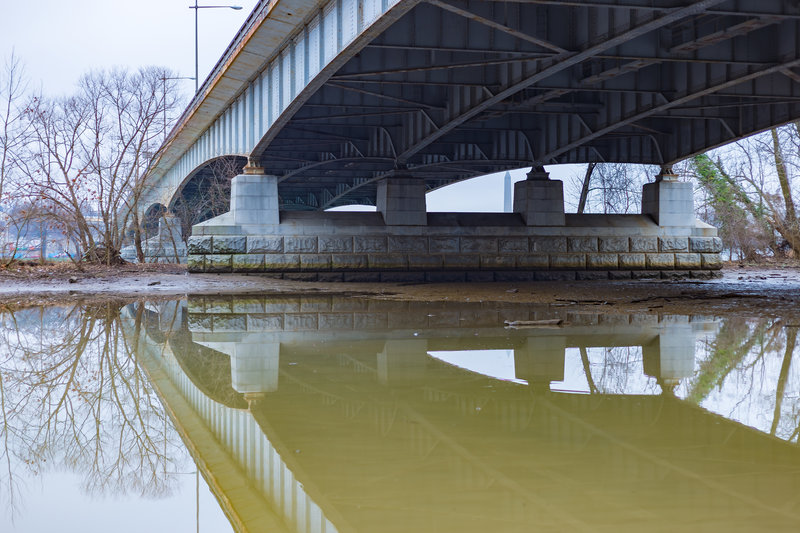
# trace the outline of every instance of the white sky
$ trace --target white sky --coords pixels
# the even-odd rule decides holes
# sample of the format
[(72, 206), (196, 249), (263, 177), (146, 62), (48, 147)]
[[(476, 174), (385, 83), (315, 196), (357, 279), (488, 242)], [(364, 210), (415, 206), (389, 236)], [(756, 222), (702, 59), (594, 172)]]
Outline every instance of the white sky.
[[(130, 0), (125, 2), (114, 0), (0, 0), (0, 61), (5, 62), (13, 49), (23, 62), (33, 88), (41, 87), (46, 94), (54, 95), (70, 93), (79, 77), (91, 69), (108, 69), (119, 66), (135, 69), (141, 66), (154, 65), (167, 67), (182, 76), (194, 76), (194, 10), (188, 8), (192, 0)], [(199, 66), (201, 82), (212, 68), (256, 4), (256, 0), (235, 0), (232, 4), (243, 6), (243, 10), (221, 9), (199, 9)], [(194, 93), (194, 81), (185, 80), (187, 94)], [(199, 5), (221, 5), (229, 2), (210, 1)]]

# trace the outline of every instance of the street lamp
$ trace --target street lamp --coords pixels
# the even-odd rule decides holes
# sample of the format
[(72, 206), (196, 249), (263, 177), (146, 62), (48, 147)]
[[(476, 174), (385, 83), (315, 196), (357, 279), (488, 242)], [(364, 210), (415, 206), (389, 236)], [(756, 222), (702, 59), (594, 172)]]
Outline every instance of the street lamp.
[(198, 13), (199, 9), (204, 9), (227, 8), (235, 10), (241, 10), (242, 6), (230, 5), (206, 5), (202, 6), (198, 5), (196, 0), (195, 5), (188, 7), (195, 10), (195, 70), (196, 92), (197, 93), (199, 89), (199, 77), (198, 54)]

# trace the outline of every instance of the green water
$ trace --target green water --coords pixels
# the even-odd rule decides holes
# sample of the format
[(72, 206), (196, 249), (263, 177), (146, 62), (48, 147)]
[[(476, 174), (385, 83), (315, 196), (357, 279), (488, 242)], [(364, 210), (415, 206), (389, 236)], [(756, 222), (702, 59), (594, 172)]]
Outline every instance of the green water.
[(0, 364), (3, 425), (0, 470), (0, 531), (231, 531), (385, 532), (418, 531), (800, 531), (800, 369), (796, 327), (773, 318), (751, 319), (572, 312), (569, 307), (492, 304), (452, 305), (331, 298), (217, 297), (125, 306), (30, 309), (0, 315), (3, 346)]

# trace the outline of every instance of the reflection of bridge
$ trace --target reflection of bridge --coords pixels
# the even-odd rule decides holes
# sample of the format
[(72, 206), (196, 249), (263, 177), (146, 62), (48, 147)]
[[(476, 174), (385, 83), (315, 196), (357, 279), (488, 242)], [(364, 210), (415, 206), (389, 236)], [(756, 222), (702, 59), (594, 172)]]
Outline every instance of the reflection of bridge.
[[(712, 256), (674, 257), (674, 253), (717, 253), (714, 243), (640, 250), (626, 240), (633, 237), (713, 237), (713, 231), (694, 222), (689, 189), (672, 181), (671, 164), (691, 154), (800, 117), (797, 30), (800, 8), (792, 0), (660, 0), (641, 2), (626, 0), (551, 0), (501, 2), (481, 0), (264, 0), (259, 3), (175, 128), (149, 175), (154, 186), (146, 202), (173, 208), (190, 196), (202, 197), (217, 161), (226, 160), (245, 171), (234, 180), (230, 212), (196, 227), (190, 265), (194, 270), (381, 274), (386, 272), (459, 270), (463, 272), (544, 271), (632, 271), (708, 270), (717, 265)], [(645, 189), (641, 216), (627, 221), (565, 217), (561, 183), (547, 180), (544, 163), (621, 161), (662, 165), (658, 184)], [(504, 250), (489, 245), (487, 255), (542, 252), (673, 253), (673, 257), (579, 258), (496, 262), (470, 257), (447, 262), (398, 263), (398, 257), (369, 257), (393, 251), (375, 240), (400, 235), (451, 240), (448, 246), (427, 244), (415, 254), (473, 254), (457, 237), (623, 236), (627, 244), (559, 250), (532, 243)], [(514, 217), (442, 219), (426, 214), (424, 191), (481, 174), (533, 165), (533, 173), (515, 189)], [(375, 205), (381, 215), (341, 219), (318, 214), (303, 216), (289, 211), (318, 211), (353, 203)], [(325, 241), (295, 246), (284, 239), (311, 236), (369, 237), (365, 243), (333, 246)]]
[[(769, 524), (772, 530), (789, 530), (800, 521), (797, 492), (798, 448), (711, 414), (669, 396), (624, 396), (563, 394), (484, 378), (419, 355), (417, 341), (443, 348), (466, 347), (466, 340), (449, 344), (446, 338), (460, 328), (481, 347), (500, 345), (503, 337), (488, 321), (494, 311), (510, 318), (521, 310), (474, 307), (443, 316), (448, 309), (416, 308), (406, 324), (389, 329), (373, 327), (362, 341), (336, 330), (300, 329), (285, 320), (305, 307), (304, 314), (403, 316), (380, 302), (344, 309), (333, 300), (246, 301), (201, 300), (189, 304), (190, 329), (218, 329), (191, 334), (159, 331), (158, 323), (152, 321), (142, 360), (176, 418), (176, 422), (239, 530), (264, 530), (263, 520), (282, 520), (294, 531), (529, 531), (534, 523), (537, 530), (670, 531), (686, 527), (698, 531), (749, 531)], [(530, 348), (533, 361), (553, 354), (553, 339), (560, 337), (566, 345), (650, 345), (664, 331), (686, 350), (695, 340), (691, 330), (705, 329), (701, 322), (635, 324), (631, 317), (611, 325), (611, 334), (588, 342), (589, 316), (584, 323), (557, 330), (512, 332), (505, 345)], [(241, 317), (248, 328), (280, 336), (280, 359), (260, 368), (277, 367), (280, 382), (253, 390), (260, 379), (248, 381), (234, 359), (228, 372), (184, 371), (201, 349), (209, 367), (220, 370), (228, 356), (200, 347), (192, 340), (212, 335), (237, 357), (235, 324)], [(419, 334), (397, 352), (398, 337), (412, 330)], [(439, 314), (440, 324), (434, 326), (425, 314)], [(244, 384), (250, 389), (239, 394), (230, 389)], [(269, 361), (272, 350), (265, 345), (264, 356)]]

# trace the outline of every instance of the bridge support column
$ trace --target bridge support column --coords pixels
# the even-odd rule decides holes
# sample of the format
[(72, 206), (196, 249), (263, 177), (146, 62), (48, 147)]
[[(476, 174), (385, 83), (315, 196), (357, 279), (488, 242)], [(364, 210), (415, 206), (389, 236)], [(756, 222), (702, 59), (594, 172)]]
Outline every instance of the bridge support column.
[(521, 214), (527, 226), (563, 226), (565, 222), (565, 215), (563, 193), (563, 183), (559, 180), (550, 180), (549, 175), (542, 166), (534, 166), (528, 174), (526, 180), (515, 183), (513, 207), (515, 213)]
[(695, 345), (696, 339), (690, 324), (678, 324), (668, 327), (657, 336), (659, 337), (642, 346), (643, 354), (643, 370), (645, 374), (656, 378), (664, 392), (671, 391), (683, 379), (693, 375), (695, 358)]
[(383, 351), (377, 355), (377, 365), (379, 382), (385, 385), (397, 382), (408, 382), (418, 378), (423, 373), (427, 363), (427, 339), (413, 339), (411, 340), (386, 340)]
[(548, 385), (553, 381), (564, 381), (566, 338), (562, 336), (533, 336), (526, 339), (524, 348), (515, 349), (514, 357), (516, 378), (525, 380), (531, 385)]
[(670, 166), (664, 166), (656, 177), (656, 182), (643, 185), (642, 196), (642, 214), (651, 216), (659, 226), (695, 226), (695, 217), (693, 203), (693, 187), (691, 183), (678, 181)]
[(383, 215), (384, 222), (388, 225), (413, 225), (418, 226), (427, 225), (427, 215), (424, 180), (408, 176), (398, 176), (380, 180), (377, 185), (377, 196), (376, 201), (377, 211)]
[(278, 390), (279, 363), (280, 343), (249, 343), (243, 342), (234, 344), (231, 354), (231, 364), (232, 386), (239, 393), (255, 393), (274, 392)]
[(277, 182), (278, 177), (264, 174), (263, 168), (249, 165), (244, 168), (244, 173), (233, 178), (231, 185), (231, 212), (236, 225), (279, 225), (279, 202)]

